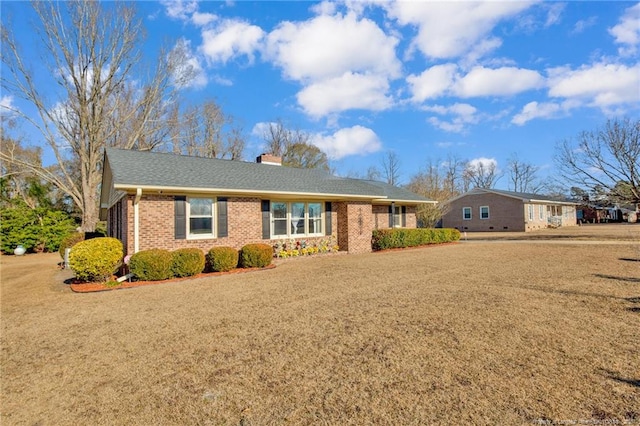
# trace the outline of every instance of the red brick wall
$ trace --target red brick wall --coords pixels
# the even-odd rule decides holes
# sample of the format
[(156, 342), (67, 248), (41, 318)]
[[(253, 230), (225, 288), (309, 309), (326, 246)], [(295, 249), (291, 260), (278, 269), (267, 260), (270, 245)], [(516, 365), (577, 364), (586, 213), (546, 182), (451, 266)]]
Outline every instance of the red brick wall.
[(337, 202), (338, 224), (338, 243), (342, 250), (346, 250), (350, 253), (356, 253), (371, 252), (371, 241), (373, 226), (373, 215), (372, 204), (365, 202)]
[[(247, 243), (264, 243), (272, 245), (284, 239), (262, 240), (262, 223), (261, 200), (257, 198), (227, 198), (228, 226), (228, 237), (212, 239), (175, 239), (174, 210), (174, 197), (160, 194), (143, 194), (139, 203), (139, 250), (158, 248), (170, 250), (186, 247), (196, 247), (206, 251), (215, 246), (229, 246), (239, 249)], [(331, 218), (333, 235), (341, 250), (356, 253), (371, 251), (371, 235), (377, 216), (379, 228), (388, 228), (388, 206), (374, 206), (366, 202), (333, 202)], [(134, 195), (128, 195), (121, 203), (123, 221), (122, 221), (125, 251), (129, 254), (134, 253)], [(406, 226), (412, 228), (416, 226), (416, 207), (407, 207), (406, 216)], [(329, 237), (303, 237), (308, 243), (319, 242)]]

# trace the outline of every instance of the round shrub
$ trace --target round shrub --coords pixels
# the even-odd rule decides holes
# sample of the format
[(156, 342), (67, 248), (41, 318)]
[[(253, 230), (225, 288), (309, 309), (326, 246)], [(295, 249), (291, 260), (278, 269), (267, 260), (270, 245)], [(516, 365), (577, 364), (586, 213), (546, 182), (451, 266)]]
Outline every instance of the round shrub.
[(260, 268), (265, 267), (271, 264), (273, 257), (273, 250), (270, 245), (258, 243), (259, 244), (247, 244), (241, 249), (240, 258), (242, 267), (247, 268)]
[(105, 281), (111, 277), (117, 270), (121, 264), (123, 256), (123, 246), (121, 242), (114, 238), (104, 237), (78, 242), (74, 247), (70, 254), (69, 260), (70, 266), (79, 280), (91, 282)]
[(129, 270), (139, 279), (145, 281), (155, 281), (168, 279), (173, 277), (172, 272), (173, 258), (172, 253), (167, 250), (161, 249), (151, 249), (138, 252), (132, 255), (129, 262)]
[(236, 249), (229, 247), (214, 247), (207, 253), (207, 262), (209, 270), (215, 272), (223, 272), (231, 270), (237, 267), (239, 255)]
[(205, 257), (202, 251), (196, 248), (182, 248), (172, 252), (173, 259), (172, 268), (171, 268), (173, 276), (178, 277), (187, 277), (196, 275), (202, 272), (205, 266)]
[(62, 258), (64, 258), (65, 250), (72, 247), (79, 242), (84, 241), (85, 237), (84, 238), (84, 233), (80, 232), (75, 232), (65, 236), (61, 241), (59, 249), (59, 253)]

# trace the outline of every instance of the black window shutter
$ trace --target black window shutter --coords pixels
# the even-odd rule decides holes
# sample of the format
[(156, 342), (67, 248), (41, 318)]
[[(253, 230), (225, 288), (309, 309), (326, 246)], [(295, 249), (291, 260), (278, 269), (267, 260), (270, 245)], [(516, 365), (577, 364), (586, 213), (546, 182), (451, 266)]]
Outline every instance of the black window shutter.
[(402, 206), (401, 208), (402, 216), (402, 227), (406, 227), (406, 206)]
[(389, 227), (392, 228), (394, 227), (394, 207), (395, 206), (391, 205), (389, 207)]
[(262, 239), (270, 239), (270, 200), (262, 200), (261, 204), (262, 218)]
[(325, 202), (325, 235), (331, 235), (332, 233), (332, 203), (330, 202)]
[(218, 198), (217, 201), (217, 236), (219, 238), (228, 237), (228, 223), (227, 202), (227, 198)]
[(175, 233), (175, 239), (186, 239), (186, 196), (175, 196), (174, 199), (174, 211)]

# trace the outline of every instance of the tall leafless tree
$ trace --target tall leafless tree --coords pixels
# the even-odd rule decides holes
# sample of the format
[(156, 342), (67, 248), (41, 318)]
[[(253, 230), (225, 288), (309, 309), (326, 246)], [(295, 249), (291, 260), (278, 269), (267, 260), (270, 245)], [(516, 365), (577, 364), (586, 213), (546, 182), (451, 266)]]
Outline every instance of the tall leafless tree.
[(519, 159), (516, 154), (512, 154), (507, 163), (507, 172), (509, 179), (509, 189), (516, 192), (527, 193), (538, 193), (542, 187), (542, 185), (537, 176), (538, 167), (520, 160)]
[[(141, 45), (144, 30), (131, 4), (80, 1), (58, 2), (36, 2), (31, 3), (38, 19), (34, 28), (40, 39), (43, 61), (40, 65), (49, 69), (45, 74), (40, 67), (36, 76), (32, 64), (26, 62), (27, 55), (14, 36), (14, 32), (4, 24), (1, 30), (2, 52), (2, 87), (5, 93), (25, 100), (34, 108), (35, 114), (15, 108), (12, 112), (39, 130), (44, 141), (57, 160), (57, 172), (9, 154), (1, 153), (0, 158), (28, 170), (68, 194), (81, 212), (83, 231), (93, 231), (98, 221), (98, 189), (101, 178), (101, 164), (103, 148), (109, 146), (127, 148), (150, 149), (162, 140), (165, 108), (172, 103), (176, 91), (190, 76), (183, 66), (185, 51), (178, 48), (166, 53), (161, 52), (156, 67), (145, 68), (142, 59)], [(176, 74), (177, 69), (185, 73), (181, 75)]]
[(594, 131), (585, 131), (579, 134), (575, 140), (568, 139), (561, 142), (557, 145), (555, 161), (562, 175), (568, 181), (592, 189), (598, 186), (605, 188), (613, 198), (636, 204), (640, 204), (640, 119), (625, 118), (608, 120), (604, 126)]
[(463, 174), (463, 180), (466, 182), (464, 187), (471, 188), (493, 188), (500, 177), (501, 177), (498, 170), (496, 161), (491, 159), (478, 159), (467, 162)]
[(419, 206), (417, 212), (418, 219), (426, 227), (434, 227), (444, 214), (448, 213), (449, 207), (446, 201), (460, 194), (453, 183), (457, 177), (451, 175), (453, 169), (451, 161), (434, 163), (430, 161), (425, 168), (411, 178), (407, 188), (416, 193), (438, 202), (437, 204), (428, 204)]
[(265, 148), (268, 153), (281, 157), (283, 166), (306, 168), (314, 168), (329, 171), (330, 169), (327, 155), (317, 147), (311, 143), (311, 137), (308, 133), (298, 130), (292, 130), (285, 127), (281, 119), (274, 123), (270, 123), (263, 136), (265, 141)]
[(222, 111), (221, 107), (215, 102), (211, 100), (207, 100), (200, 104), (192, 105), (181, 112), (177, 103), (172, 107), (167, 124), (173, 152), (194, 156), (210, 158), (222, 158), (236, 160), (242, 159), (245, 143), (241, 128), (233, 127), (233, 119)]
[(400, 176), (400, 171), (401, 167), (400, 160), (396, 153), (393, 151), (388, 151), (383, 155), (381, 162), (382, 170), (382, 174), (384, 179), (388, 184), (396, 186), (399, 184)]

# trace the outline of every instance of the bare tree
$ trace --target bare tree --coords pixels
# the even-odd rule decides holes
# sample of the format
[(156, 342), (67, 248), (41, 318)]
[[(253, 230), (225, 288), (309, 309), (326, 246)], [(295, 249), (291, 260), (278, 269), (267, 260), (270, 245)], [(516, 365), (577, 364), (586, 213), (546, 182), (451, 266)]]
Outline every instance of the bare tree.
[[(37, 80), (11, 30), (4, 25), (1, 30), (3, 74), (2, 87), (5, 93), (24, 99), (35, 109), (36, 115), (16, 109), (12, 111), (39, 130), (46, 144), (52, 151), (58, 163), (57, 172), (10, 154), (1, 153), (1, 159), (28, 170), (68, 194), (82, 214), (82, 230), (93, 231), (98, 220), (98, 189), (101, 178), (101, 164), (103, 148), (108, 145), (126, 148), (150, 149), (162, 140), (163, 117), (176, 92), (190, 75), (178, 75), (175, 71), (188, 71), (177, 66), (184, 62), (184, 50), (175, 49), (168, 53), (161, 53), (155, 69), (140, 68), (142, 56), (140, 46), (143, 28), (131, 4), (76, 1), (63, 2), (32, 2), (38, 21), (35, 29), (40, 38), (44, 61), (42, 65), (48, 68), (48, 73), (39, 72)], [(50, 95), (56, 98), (53, 102), (47, 102)], [(56, 87), (60, 89), (52, 95)]]
[(437, 204), (420, 205), (417, 210), (417, 216), (422, 225), (426, 227), (434, 227), (444, 214), (448, 213), (449, 207), (446, 201), (454, 197), (460, 193), (451, 186), (450, 163), (445, 162), (440, 164), (429, 161), (427, 165), (422, 171), (411, 177), (410, 181), (407, 187), (411, 191), (438, 202)]
[(241, 128), (231, 127), (234, 119), (224, 113), (219, 105), (210, 99), (200, 104), (189, 107), (181, 113), (176, 103), (170, 112), (168, 122), (168, 132), (174, 152), (194, 156), (210, 158), (224, 158), (238, 160), (242, 158), (245, 143)]
[(497, 163), (495, 160), (491, 159), (480, 158), (467, 162), (463, 174), (463, 179), (465, 182), (465, 187), (490, 188), (494, 187), (498, 179), (501, 177), (498, 172)]
[(389, 150), (383, 157), (381, 161), (382, 169), (382, 174), (385, 180), (388, 184), (396, 186), (399, 184), (400, 172), (400, 160), (395, 152)]
[(264, 134), (265, 146), (266, 150), (271, 154), (281, 157), (283, 165), (291, 167), (308, 168), (315, 168), (330, 171), (327, 155), (310, 142), (311, 137), (308, 133), (298, 130), (291, 130), (286, 128), (281, 120), (274, 123), (270, 123)]
[(640, 120), (626, 118), (610, 120), (600, 129), (593, 131), (585, 131), (579, 134), (576, 140), (565, 140), (559, 143), (557, 147), (555, 160), (562, 175), (566, 180), (588, 188), (594, 188), (599, 185), (609, 191), (612, 197), (622, 201), (636, 204), (640, 203)]
[(508, 160), (507, 171), (510, 182), (509, 189), (516, 192), (527, 193), (537, 193), (541, 188), (541, 184), (537, 177), (538, 167), (522, 161), (518, 159), (517, 154), (512, 154)]

